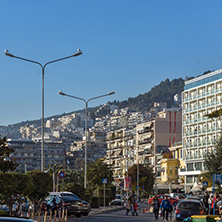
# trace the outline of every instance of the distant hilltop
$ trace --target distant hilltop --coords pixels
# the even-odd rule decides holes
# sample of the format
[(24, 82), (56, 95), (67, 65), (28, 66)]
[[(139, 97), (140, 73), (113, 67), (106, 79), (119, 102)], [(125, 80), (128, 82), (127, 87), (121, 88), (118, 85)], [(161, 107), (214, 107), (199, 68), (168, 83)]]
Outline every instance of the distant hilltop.
[[(184, 80), (181, 78), (177, 79), (173, 79), (171, 82), (168, 78), (166, 80), (161, 82), (160, 84), (155, 86), (150, 90), (146, 93), (142, 94), (140, 94), (134, 98), (130, 97), (126, 100), (120, 102), (115, 100), (113, 102), (109, 102), (111, 106), (112, 105), (117, 105), (119, 109), (126, 108), (124, 107), (129, 107), (129, 109), (133, 111), (142, 112), (149, 111), (151, 107), (153, 107), (154, 102), (166, 102), (169, 108), (170, 107), (174, 106), (174, 97), (176, 94), (180, 94), (184, 89)], [(28, 125), (32, 125), (41, 126), (41, 119), (37, 120), (23, 121), (21, 122), (7, 126), (15, 129), (18, 129), (23, 126)], [(105, 115), (107, 114), (107, 109), (100, 108), (98, 113), (98, 107), (93, 107), (95, 108), (89, 108), (90, 115), (93, 117)], [(50, 117), (45, 118), (45, 122), (53, 118), (59, 118), (65, 115), (69, 115), (73, 113), (79, 113), (84, 112), (83, 108), (82, 110), (75, 111), (68, 113), (64, 113), (59, 115), (55, 115)]]

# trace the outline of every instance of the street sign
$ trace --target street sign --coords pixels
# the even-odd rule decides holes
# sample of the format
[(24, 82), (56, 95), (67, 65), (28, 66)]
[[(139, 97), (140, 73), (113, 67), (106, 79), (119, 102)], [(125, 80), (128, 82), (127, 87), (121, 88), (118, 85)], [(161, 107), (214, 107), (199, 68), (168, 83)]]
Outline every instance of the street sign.
[(139, 186), (136, 186), (136, 189), (139, 189)]
[(214, 174), (213, 177), (214, 175), (214, 179), (215, 183), (220, 184), (222, 184), (222, 174)]
[(107, 178), (102, 178), (102, 184), (107, 184)]
[(122, 181), (119, 185), (121, 187), (125, 186), (124, 185)]
[(60, 179), (63, 179), (65, 176), (65, 172), (63, 171), (59, 171), (58, 175)]
[(204, 187), (208, 187), (208, 182), (207, 181), (203, 181), (203, 185)]

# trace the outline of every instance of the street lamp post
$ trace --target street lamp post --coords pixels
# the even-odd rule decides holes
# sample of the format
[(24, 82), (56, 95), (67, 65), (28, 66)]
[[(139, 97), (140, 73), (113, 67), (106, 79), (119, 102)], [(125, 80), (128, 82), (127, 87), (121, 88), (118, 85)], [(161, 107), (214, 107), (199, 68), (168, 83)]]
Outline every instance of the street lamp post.
[(88, 118), (88, 113), (87, 108), (88, 110), (88, 105), (89, 101), (103, 97), (111, 95), (112, 95), (116, 92), (113, 92), (99, 96), (91, 98), (87, 100), (86, 100), (83, 98), (78, 97), (63, 93), (60, 89), (59, 94), (61, 95), (69, 97), (76, 99), (81, 100), (85, 102), (85, 138), (86, 136), (85, 141), (85, 162), (84, 166), (85, 170), (84, 181), (84, 187), (86, 190), (87, 176), (87, 150), (88, 134), (87, 126)]
[(69, 56), (62, 58), (47, 62), (48, 63), (43, 64), (39, 63), (39, 62), (24, 58), (16, 56), (8, 52), (8, 50), (5, 50), (5, 55), (10, 57), (22, 60), (33, 63), (37, 64), (41, 67), (42, 73), (42, 119), (41, 123), (42, 127), (42, 135), (41, 152), (41, 170), (43, 173), (44, 169), (44, 79), (45, 67), (49, 64), (63, 60), (77, 56), (81, 55), (82, 54), (81, 50), (78, 49), (78, 52), (70, 56)]

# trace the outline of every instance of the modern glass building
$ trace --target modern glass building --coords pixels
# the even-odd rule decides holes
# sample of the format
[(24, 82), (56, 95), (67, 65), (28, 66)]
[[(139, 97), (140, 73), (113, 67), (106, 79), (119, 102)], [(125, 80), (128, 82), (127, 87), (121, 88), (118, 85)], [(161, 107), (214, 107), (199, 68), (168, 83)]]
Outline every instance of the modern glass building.
[(221, 119), (208, 119), (205, 115), (221, 108), (222, 108), (222, 69), (219, 70), (214, 71), (189, 80), (185, 81), (185, 85), (184, 90), (182, 94), (182, 105), (183, 109), (182, 114), (183, 121), (182, 125), (183, 133), (183, 159), (186, 164), (186, 168), (180, 170), (179, 175), (184, 176), (185, 182), (185, 191), (189, 192), (187, 191), (192, 187), (194, 182), (198, 182), (198, 176), (202, 172), (206, 170), (205, 166), (204, 159), (208, 152), (213, 151), (215, 146), (215, 141), (220, 137), (221, 133)]

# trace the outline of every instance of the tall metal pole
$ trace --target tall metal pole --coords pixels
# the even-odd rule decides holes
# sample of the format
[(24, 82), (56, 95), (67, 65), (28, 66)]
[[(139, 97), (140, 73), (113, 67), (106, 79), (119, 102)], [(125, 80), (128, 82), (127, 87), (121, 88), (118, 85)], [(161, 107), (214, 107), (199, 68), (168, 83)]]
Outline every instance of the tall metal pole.
[(103, 97), (115, 94), (115, 92), (113, 92), (99, 96), (91, 98), (87, 100), (83, 99), (84, 98), (74, 96), (67, 94), (63, 93), (60, 89), (59, 94), (61, 95), (69, 97), (80, 100), (84, 101), (86, 106), (85, 115), (85, 134), (86, 138), (85, 145), (85, 161), (84, 168), (85, 166), (84, 181), (84, 187), (86, 190), (87, 178), (87, 149), (88, 133), (87, 125), (88, 119), (88, 111), (87, 113), (88, 105), (89, 101)]
[(42, 124), (41, 122), (42, 128), (42, 136), (41, 151), (41, 170), (43, 173), (44, 169), (44, 72), (45, 66), (42, 66), (42, 121), (41, 119)]
[(64, 60), (70, 58), (81, 55), (82, 54), (81, 50), (78, 49), (78, 52), (70, 56), (65, 57), (58, 59), (50, 61), (44, 64), (44, 65), (36, 61), (28, 59), (21, 57), (16, 56), (8, 52), (8, 50), (5, 50), (5, 55), (10, 57), (18, 59), (29, 62), (34, 63), (40, 66), (42, 70), (42, 118), (41, 122), (42, 128), (42, 134), (41, 151), (41, 170), (43, 173), (44, 169), (44, 77), (45, 67), (49, 64)]
[(137, 152), (137, 193), (139, 199), (139, 151), (138, 136), (138, 131), (136, 134), (136, 138)]
[(84, 183), (84, 187), (86, 190), (87, 178), (87, 149), (88, 135), (88, 131), (87, 127), (89, 126), (87, 125), (88, 119), (88, 111), (87, 113), (88, 106), (88, 102), (86, 102), (85, 115), (85, 138), (86, 136), (85, 141), (85, 168)]

